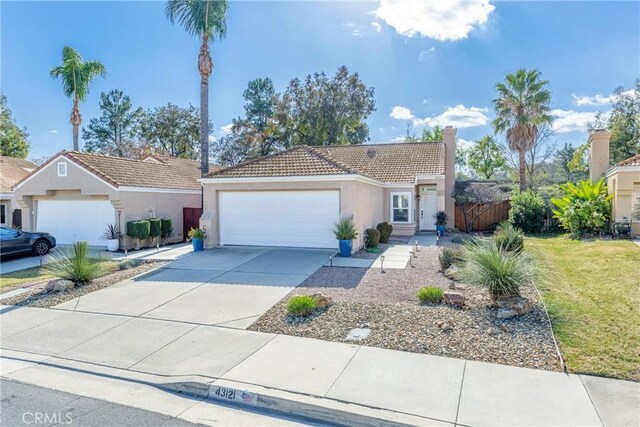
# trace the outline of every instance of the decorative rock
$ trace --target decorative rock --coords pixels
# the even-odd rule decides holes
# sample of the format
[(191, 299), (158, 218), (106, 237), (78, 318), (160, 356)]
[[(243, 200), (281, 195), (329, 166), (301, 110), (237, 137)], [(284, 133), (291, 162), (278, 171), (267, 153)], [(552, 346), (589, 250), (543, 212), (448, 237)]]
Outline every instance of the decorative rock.
[(454, 265), (452, 265), (446, 269), (443, 274), (446, 277), (449, 279), (454, 280), (455, 278), (455, 274), (458, 273), (459, 269), (459, 268)]
[(456, 292), (451, 292), (447, 291), (443, 293), (443, 298), (446, 303), (454, 306), (459, 308), (463, 307), (466, 299), (466, 297), (460, 293)]
[(44, 289), (47, 293), (55, 291), (54, 290), (55, 285), (57, 281), (57, 280), (51, 280), (45, 285)]
[(502, 325), (501, 323), (500, 328), (503, 332), (508, 333), (509, 331), (509, 329), (507, 325), (503, 324)]
[(55, 281), (52, 292), (63, 292), (74, 288), (75, 285), (73, 281), (69, 280), (68, 280), (63, 279)]
[(452, 290), (455, 290), (456, 289), (456, 285), (455, 282), (452, 281), (449, 285), (448, 288)]
[(370, 334), (371, 332), (372, 331), (368, 328), (357, 328), (350, 331), (346, 338), (348, 340), (353, 340), (358, 341), (366, 339)]
[(487, 332), (489, 335), (497, 335), (501, 333), (501, 330), (495, 327), (492, 327), (488, 329)]
[(328, 306), (332, 304), (333, 302), (332, 297), (328, 295), (321, 293), (316, 293), (312, 295), (312, 298), (314, 298), (316, 302), (316, 306), (319, 308), (323, 308)]
[(450, 321), (444, 321), (441, 326), (440, 324), (440, 329), (444, 332), (448, 333), (454, 330), (453, 323)]
[[(531, 301), (526, 298), (522, 297), (511, 297), (497, 300), (496, 304), (500, 309), (498, 312), (498, 318), (508, 318), (517, 316), (521, 316), (528, 313), (532, 309), (532, 305)], [(508, 316), (506, 317), (500, 317), (500, 312), (502, 312), (502, 316)], [(516, 314), (512, 314), (512, 312)]]

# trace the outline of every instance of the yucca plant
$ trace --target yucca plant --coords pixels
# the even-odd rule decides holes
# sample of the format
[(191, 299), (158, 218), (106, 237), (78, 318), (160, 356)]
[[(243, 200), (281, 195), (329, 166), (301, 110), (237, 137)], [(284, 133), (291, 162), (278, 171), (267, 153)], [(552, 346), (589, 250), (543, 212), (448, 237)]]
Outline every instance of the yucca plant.
[(464, 252), (465, 256), (465, 264), (456, 277), (469, 284), (486, 288), (493, 299), (515, 296), (520, 296), (520, 286), (532, 283), (536, 275), (536, 269), (532, 260), (527, 255), (508, 252), (502, 249), (492, 240), (483, 240), (482, 242), (467, 246)]
[(507, 252), (511, 252), (518, 254), (522, 252), (524, 245), (524, 234), (520, 229), (513, 226), (508, 222), (502, 222), (493, 236), (493, 240), (497, 246)]
[(103, 261), (99, 258), (91, 253), (87, 242), (76, 242), (69, 247), (61, 247), (50, 253), (49, 256), (51, 260), (48, 264), (47, 269), (55, 276), (72, 281), (75, 283), (88, 283), (100, 276), (104, 273)]
[(342, 218), (336, 223), (334, 228), (334, 232), (336, 239), (341, 240), (352, 240), (357, 238), (358, 234), (355, 222), (350, 218)]

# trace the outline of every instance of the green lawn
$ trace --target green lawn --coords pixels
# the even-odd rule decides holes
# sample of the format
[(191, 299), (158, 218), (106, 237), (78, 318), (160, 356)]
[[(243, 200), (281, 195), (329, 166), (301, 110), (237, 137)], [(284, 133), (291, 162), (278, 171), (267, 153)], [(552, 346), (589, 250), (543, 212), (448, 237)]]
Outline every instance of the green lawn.
[[(7, 287), (26, 285), (32, 283), (36, 283), (55, 278), (47, 269), (46, 267), (35, 267), (6, 274), (2, 274), (0, 277), (0, 289)], [(105, 273), (106, 274), (110, 273), (118, 269), (118, 263), (113, 261), (105, 261), (106, 268)]]
[(564, 236), (526, 237), (525, 250), (538, 260), (542, 268), (542, 276), (538, 284), (552, 319), (553, 329), (569, 371), (640, 381), (640, 247), (629, 241), (598, 240), (587, 242), (571, 240)]

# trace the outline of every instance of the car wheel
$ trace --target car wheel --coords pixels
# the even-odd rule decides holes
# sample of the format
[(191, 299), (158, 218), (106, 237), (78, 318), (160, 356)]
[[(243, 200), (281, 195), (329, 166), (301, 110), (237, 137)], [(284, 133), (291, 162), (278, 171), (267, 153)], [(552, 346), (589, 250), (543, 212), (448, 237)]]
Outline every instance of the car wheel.
[(39, 240), (37, 241), (36, 241), (33, 247), (33, 253), (36, 255), (45, 255), (49, 252), (51, 245), (45, 240)]

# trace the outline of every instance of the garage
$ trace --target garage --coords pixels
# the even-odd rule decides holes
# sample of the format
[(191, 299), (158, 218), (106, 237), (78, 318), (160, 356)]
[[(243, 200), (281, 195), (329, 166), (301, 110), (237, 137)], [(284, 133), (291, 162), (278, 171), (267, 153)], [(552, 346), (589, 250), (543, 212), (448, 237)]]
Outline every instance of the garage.
[(340, 199), (338, 190), (334, 191), (240, 191), (220, 192), (219, 204), (220, 232), (220, 243), (224, 245), (249, 245), (321, 248), (334, 248), (338, 245), (332, 230), (339, 217)]
[(37, 200), (37, 222), (36, 227), (37, 231), (48, 232), (54, 236), (59, 244), (69, 244), (79, 241), (85, 241), (94, 246), (103, 246), (105, 242), (99, 239), (108, 224), (115, 224), (115, 211), (111, 202), (107, 200)]

